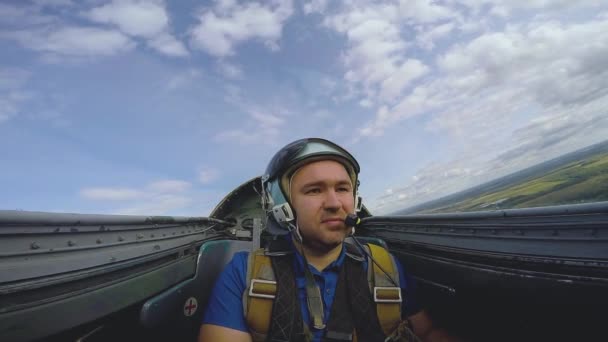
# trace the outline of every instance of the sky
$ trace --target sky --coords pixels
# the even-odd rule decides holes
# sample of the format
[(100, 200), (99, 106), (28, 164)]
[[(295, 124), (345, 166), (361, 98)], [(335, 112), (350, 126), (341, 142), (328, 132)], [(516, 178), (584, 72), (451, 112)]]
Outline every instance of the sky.
[(81, 213), (206, 216), (231, 189), (262, 173), (273, 154), (284, 145), (303, 136), (328, 138), (352, 152), (362, 166), (360, 194), (373, 214), (385, 214), (462, 190), (606, 139), (608, 135), (608, 3), (598, 0), (539, 0), (265, 1), (61, 0), (0, 1), (0, 209)]

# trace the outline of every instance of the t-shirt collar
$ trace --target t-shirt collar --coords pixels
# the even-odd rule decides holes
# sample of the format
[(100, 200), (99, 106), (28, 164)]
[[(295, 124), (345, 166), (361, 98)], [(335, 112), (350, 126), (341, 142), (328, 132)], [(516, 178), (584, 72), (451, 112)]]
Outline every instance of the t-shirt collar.
[[(296, 247), (292, 239), (291, 234), (289, 234), (285, 237), (288, 239), (290, 246), (295, 252), (296, 265), (299, 271), (303, 271), (304, 263), (304, 259), (300, 252)], [(345, 250), (344, 242), (343, 241), (341, 250), (338, 258), (331, 263), (323, 270), (319, 270), (319, 272), (326, 270), (336, 270), (340, 268), (344, 262), (345, 256), (346, 255)], [(312, 270), (315, 270), (314, 266), (310, 265)]]

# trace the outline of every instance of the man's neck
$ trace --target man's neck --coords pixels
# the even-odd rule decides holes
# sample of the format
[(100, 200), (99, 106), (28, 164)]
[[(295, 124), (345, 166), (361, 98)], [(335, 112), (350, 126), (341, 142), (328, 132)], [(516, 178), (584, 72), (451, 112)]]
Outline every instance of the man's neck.
[(313, 265), (317, 270), (322, 271), (330, 264), (336, 260), (337, 260), (341, 252), (343, 246), (343, 242), (331, 249), (327, 251), (314, 248), (310, 248), (310, 247), (300, 243), (293, 238), (293, 242), (297, 249), (305, 254), (305, 257), (309, 264)]

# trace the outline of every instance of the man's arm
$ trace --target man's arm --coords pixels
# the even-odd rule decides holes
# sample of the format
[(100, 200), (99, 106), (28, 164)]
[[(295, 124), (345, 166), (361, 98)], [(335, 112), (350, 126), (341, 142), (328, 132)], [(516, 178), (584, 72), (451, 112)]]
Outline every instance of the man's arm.
[(252, 342), (244, 316), (242, 301), (242, 295), (246, 287), (246, 283), (247, 253), (240, 252), (235, 254), (233, 258), (226, 266), (219, 276), (215, 284), (207, 306), (199, 333), (199, 342), (205, 341), (206, 342), (225, 341)]
[(461, 340), (455, 337), (448, 335), (446, 331), (434, 325), (431, 318), (425, 310), (421, 311), (408, 317), (408, 318), (411, 323), (413, 332), (424, 342), (460, 342)]
[(252, 341), (251, 337), (249, 333), (238, 330), (210, 324), (202, 324), (199, 334), (198, 342), (250, 342)]
[(399, 272), (400, 283), (402, 288), (402, 292), (407, 293), (407, 299), (402, 303), (407, 304), (402, 308), (403, 318), (407, 317), (408, 321), (411, 322), (411, 327), (414, 333), (424, 342), (461, 342), (461, 340), (450, 335), (444, 330), (434, 325), (432, 320), (428, 313), (423, 308), (417, 297), (417, 287), (415, 279), (408, 274), (399, 260), (400, 259), (394, 258), (396, 262)]

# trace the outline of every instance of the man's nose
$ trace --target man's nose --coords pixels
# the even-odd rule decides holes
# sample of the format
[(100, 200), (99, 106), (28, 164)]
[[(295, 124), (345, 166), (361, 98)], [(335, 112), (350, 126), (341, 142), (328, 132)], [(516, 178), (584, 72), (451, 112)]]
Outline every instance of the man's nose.
[(337, 194), (334, 190), (328, 190), (326, 194), (324, 206), (327, 209), (339, 209), (341, 206), (341, 202)]

